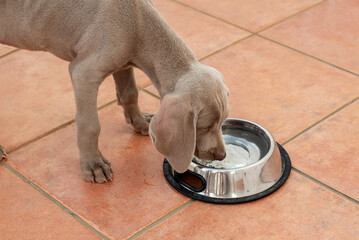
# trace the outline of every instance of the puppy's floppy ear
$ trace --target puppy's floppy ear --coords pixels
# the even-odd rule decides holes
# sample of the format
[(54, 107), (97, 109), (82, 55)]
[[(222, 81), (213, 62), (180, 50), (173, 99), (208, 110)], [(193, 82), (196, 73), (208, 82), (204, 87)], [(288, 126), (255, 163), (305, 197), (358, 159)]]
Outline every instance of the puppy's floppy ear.
[(157, 150), (166, 156), (171, 165), (177, 172), (182, 173), (186, 171), (193, 157), (195, 149), (196, 139), (196, 117), (194, 111), (193, 111), (189, 102), (179, 96), (171, 95), (166, 95), (161, 101), (160, 111), (152, 118), (150, 125), (150, 135), (153, 143)]

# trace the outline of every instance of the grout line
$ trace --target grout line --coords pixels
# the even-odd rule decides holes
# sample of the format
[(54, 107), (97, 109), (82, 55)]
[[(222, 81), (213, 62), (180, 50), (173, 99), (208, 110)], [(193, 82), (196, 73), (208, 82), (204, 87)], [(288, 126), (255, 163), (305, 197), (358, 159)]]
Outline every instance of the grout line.
[(309, 179), (325, 188), (331, 191), (352, 202), (359, 205), (359, 201), (353, 198), (352, 198), (345, 194), (337, 190), (322, 182), (301, 171), (296, 168), (292, 166), (292, 171), (294, 171), (303, 176)]
[(326, 61), (316, 57), (304, 52), (291, 47), (276, 41), (265, 36), (261, 35), (254, 34), (257, 35), (259, 37), (272, 42), (281, 46), (289, 49), (296, 52), (306, 56), (314, 59), (331, 66), (340, 70), (348, 73), (353, 75), (357, 77), (359, 77), (359, 74), (356, 73), (341, 67)]
[(251, 33), (255, 33), (254, 32), (250, 30), (240, 26), (231, 22), (206, 12), (191, 6), (184, 3), (180, 2), (176, 0), (171, 0), (171, 1), (183, 6), (184, 6), (198, 12), (208, 16), (210, 17), (218, 20), (225, 23), (240, 29)]
[(57, 127), (56, 127), (49, 131), (44, 133), (41, 135), (20, 145), (9, 151), (6, 153), (10, 154), (26, 146), (43, 138), (68, 126), (75, 122), (75, 120), (71, 120), (67, 122)]
[(208, 16), (225, 23), (238, 28), (242, 30), (246, 31), (253, 34), (257, 34), (266, 30), (289, 19), (295, 16), (313, 8), (327, 1), (328, 0), (323, 0), (316, 3), (290, 15), (285, 17), (282, 19), (267, 26), (262, 29), (257, 31), (253, 31), (233, 23), (229, 21), (211, 14), (205, 11), (199, 9), (190, 5), (180, 2), (177, 0), (171, 0), (171, 1), (181, 5), (189, 8), (203, 14)]
[(69, 214), (86, 227), (103, 239), (110, 240), (110, 238), (109, 238), (102, 233), (100, 232), (75, 213), (57, 200), (38, 186), (28, 179), (23, 175), (13, 168), (3, 161), (0, 161), (0, 164), (4, 166), (5, 167), (24, 181), (47, 198), (58, 206), (67, 213)]
[(143, 92), (148, 94), (152, 96), (152, 97), (156, 97), (155, 98), (160, 100), (161, 98), (158, 96), (147, 90), (142, 88), (141, 90), (140, 88), (140, 91), (144, 91)]
[(212, 53), (200, 59), (200, 61), (205, 59), (240, 42), (253, 36), (257, 36), (277, 44), (283, 47), (287, 48), (304, 55), (324, 63), (338, 69), (356, 76), (359, 77), (359, 74), (356, 73), (326, 61), (316, 57), (309, 54), (296, 49), (281, 43), (264, 36), (259, 34), (260, 33), (274, 26), (295, 16), (311, 9), (327, 1), (328, 0), (323, 0), (315, 4), (303, 9), (276, 22), (256, 32), (249, 30), (237, 25), (208, 13), (183, 3), (176, 0), (170, 0), (184, 6), (216, 19), (246, 31), (252, 33), (252, 34), (227, 46)]
[[(72, 119), (67, 122), (56, 127), (51, 130), (44, 133), (30, 140), (25, 142), (14, 148), (6, 152), (8, 153), (6, 154), (10, 154), (21, 149), (22, 148), (43, 138), (66, 127), (69, 125), (73, 124), (75, 121), (75, 119)], [(112, 105), (118, 101), (115, 99), (98, 107), (97, 110), (99, 111), (107, 107)], [(158, 99), (160, 99), (159, 97), (146, 90), (142, 88), (140, 88), (140, 91), (143, 91)], [(12, 52), (20, 51), (19, 50), (21, 49), (17, 49)], [(149, 85), (145, 87), (147, 87), (151, 85), (150, 83)], [(6, 56), (7, 54), (3, 55)], [(0, 59), (2, 57), (1, 55)]]
[(170, 0), (172, 1), (189, 8), (216, 19), (231, 25), (239, 28), (248, 32), (252, 33), (252, 34), (227, 46), (212, 53), (200, 59), (200, 61), (205, 59), (240, 42), (253, 36), (257, 36), (277, 44), (283, 47), (287, 48), (304, 55), (324, 63), (328, 65), (353, 75), (359, 77), (359, 74), (356, 73), (326, 61), (316, 57), (309, 54), (296, 49), (281, 43), (264, 36), (259, 34), (260, 33), (274, 26), (295, 16), (299, 14), (309, 10), (327, 1), (328, 0), (323, 0), (317, 3), (299, 11), (293, 14), (282, 19), (281, 20), (270, 25), (261, 30), (254, 32), (237, 25), (220, 18), (203, 11), (178, 1), (179, 0)]
[(172, 211), (153, 222), (140, 230), (127, 238), (128, 240), (132, 240), (138, 237), (144, 233), (157, 225), (161, 223), (172, 216), (193, 203), (193, 202), (197, 201), (195, 200), (191, 199), (186, 202)]
[(342, 110), (355, 102), (359, 99), (359, 97), (358, 97), (354, 99), (340, 107), (333, 112), (316, 122), (300, 132), (287, 140), (281, 144), (283, 145), (283, 146), (288, 143), (292, 141), (300, 136), (309, 130), (313, 128), (318, 125), (324, 121)]
[[(64, 128), (74, 123), (75, 121), (75, 119), (71, 119), (71, 120), (54, 128), (53, 129), (42, 134), (24, 143), (23, 143), (7, 152), (7, 154), (10, 154), (21, 149), (22, 148), (39, 140), (47, 136)], [(112, 105), (118, 101), (115, 99), (97, 108), (98, 112), (99, 111), (107, 107)], [(159, 97), (144, 89), (140, 89), (140, 91), (142, 91), (158, 99), (160, 99)]]
[[(153, 84), (151, 83), (153, 82), (151, 82), (147, 84), (142, 87), (138, 86), (137, 85), (138, 89), (143, 89), (148, 87)], [(141, 71), (142, 71), (142, 70), (141, 69)]]
[[(51, 130), (44, 133), (39, 136), (32, 139), (14, 148), (7, 152), (7, 154), (10, 154), (21, 149), (22, 148), (43, 138), (66, 127), (74, 123), (75, 121), (75, 119), (71, 119), (71, 120), (54, 128)], [(112, 105), (117, 102), (117, 100), (113, 100), (97, 108), (98, 112), (99, 111), (107, 107)]]
[(245, 40), (251, 38), (249, 37), (255, 36), (255, 34), (251, 34), (245, 37), (235, 41), (236, 42), (230, 43), (230, 44), (219, 49), (214, 51), (213, 52), (209, 54), (204, 57), (200, 58), (199, 61), (202, 61), (212, 56), (229, 48)]
[(13, 50), (4, 54), (5, 55), (0, 55), (0, 59), (12, 54), (16, 52), (20, 51), (20, 49), (17, 49)]
[(215, 16), (191, 6), (184, 3), (180, 2), (177, 0), (170, 0), (172, 1), (179, 4), (189, 8), (218, 20), (236, 27), (246, 31), (252, 34), (231, 44), (211, 53), (208, 55), (200, 59), (199, 61), (201, 61), (222, 51), (236, 44), (253, 36), (257, 36), (270, 41), (279, 45), (283, 47), (287, 48), (304, 55), (324, 63), (338, 69), (356, 76), (359, 77), (359, 74), (356, 73), (326, 61), (306, 53), (286, 45), (259, 34), (260, 33), (270, 28), (295, 16), (311, 9), (327, 1), (328, 0), (323, 0), (315, 4), (303, 9), (276, 22), (260, 30), (255, 32), (244, 28), (238, 25), (232, 23), (228, 21)]
[[(352, 104), (359, 100), (359, 97), (357, 97), (336, 110), (320, 120), (315, 123), (302, 131), (291, 138), (282, 143), (282, 146), (292, 141), (303, 134), (321, 123), (327, 119), (341, 111)], [(311, 180), (316, 183), (322, 186), (330, 191), (335, 193), (354, 203), (359, 204), (359, 201), (337, 190), (322, 182), (321, 181), (314, 178), (307, 174), (292, 166), (292, 170)]]
[(307, 7), (301, 10), (300, 10), (297, 12), (282, 19), (277, 22), (273, 23), (266, 27), (256, 32), (256, 34), (258, 34), (268, 29), (285, 21), (291, 18), (300, 14), (313, 8), (327, 1), (328, 0), (323, 0), (313, 5)]
[(116, 99), (114, 100), (113, 100), (97, 108), (98, 110), (99, 111), (107, 107), (112, 105), (117, 102), (117, 99)]

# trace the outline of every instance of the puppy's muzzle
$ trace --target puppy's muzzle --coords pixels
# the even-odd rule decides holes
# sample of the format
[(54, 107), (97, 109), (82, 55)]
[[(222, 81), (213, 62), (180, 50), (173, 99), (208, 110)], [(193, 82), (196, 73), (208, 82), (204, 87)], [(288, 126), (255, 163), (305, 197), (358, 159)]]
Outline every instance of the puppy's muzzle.
[(214, 153), (214, 160), (224, 160), (226, 157), (226, 152), (221, 152), (223, 153)]

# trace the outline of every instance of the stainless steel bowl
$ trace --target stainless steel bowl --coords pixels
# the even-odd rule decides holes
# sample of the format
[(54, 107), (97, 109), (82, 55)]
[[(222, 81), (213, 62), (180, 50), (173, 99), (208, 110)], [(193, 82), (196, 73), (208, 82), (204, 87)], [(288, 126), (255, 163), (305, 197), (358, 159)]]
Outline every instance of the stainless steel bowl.
[(289, 175), (291, 167), (289, 156), (281, 146), (275, 142), (271, 134), (264, 128), (259, 125), (249, 121), (238, 119), (227, 119), (222, 126), (223, 135), (226, 146), (227, 157), (221, 161), (207, 161), (194, 157), (188, 169), (185, 173), (180, 174), (174, 171), (165, 158), (164, 164), (164, 172), (167, 179), (173, 187), (182, 193), (192, 198), (208, 202), (221, 203), (235, 203), (251, 201), (261, 198), (277, 190), (285, 181)]

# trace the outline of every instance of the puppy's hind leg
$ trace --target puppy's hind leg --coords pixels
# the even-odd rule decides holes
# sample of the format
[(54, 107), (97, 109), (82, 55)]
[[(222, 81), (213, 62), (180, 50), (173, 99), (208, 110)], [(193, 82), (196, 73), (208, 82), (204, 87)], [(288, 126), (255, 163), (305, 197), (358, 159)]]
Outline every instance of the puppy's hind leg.
[(124, 110), (124, 114), (127, 122), (131, 124), (135, 130), (143, 135), (148, 135), (149, 122), (151, 121), (153, 114), (145, 113), (140, 111), (138, 104), (138, 89), (136, 85), (134, 76), (133, 67), (127, 69), (121, 70), (113, 74), (114, 80), (115, 80), (118, 104), (122, 106)]
[(4, 148), (0, 145), (0, 161), (2, 158), (6, 158), (8, 156)]

